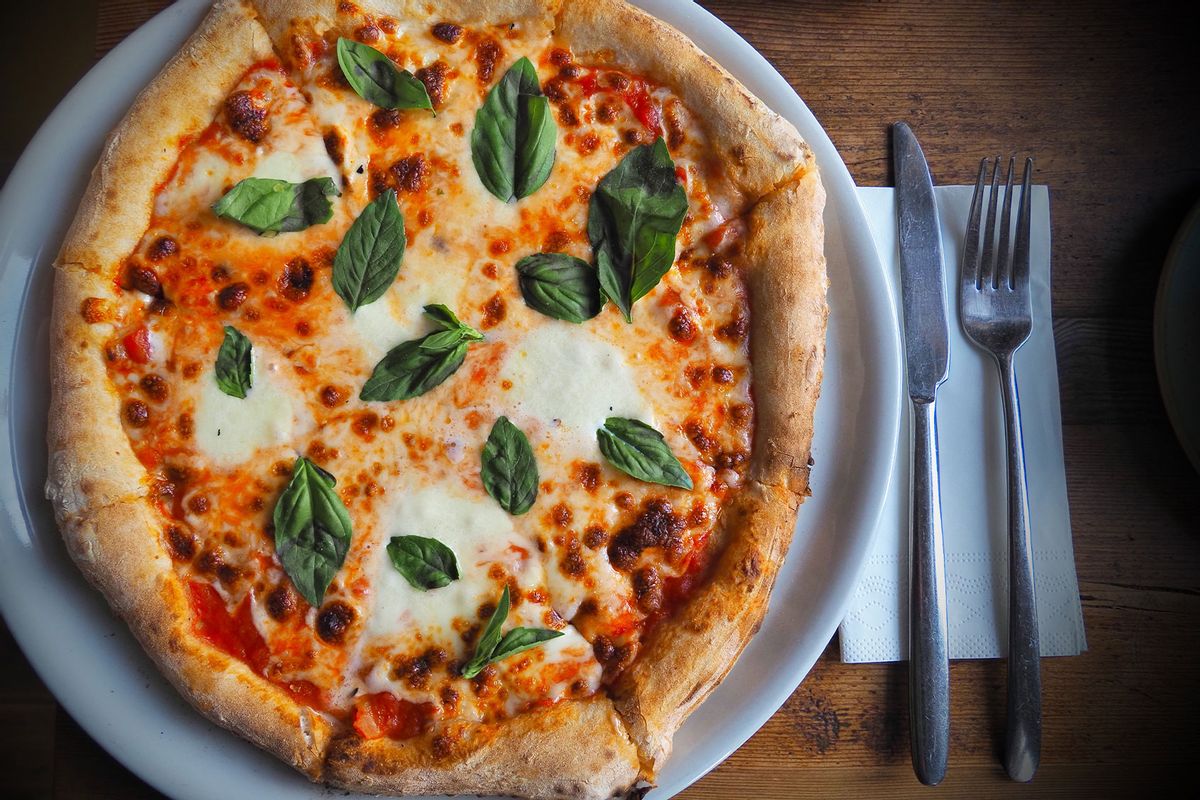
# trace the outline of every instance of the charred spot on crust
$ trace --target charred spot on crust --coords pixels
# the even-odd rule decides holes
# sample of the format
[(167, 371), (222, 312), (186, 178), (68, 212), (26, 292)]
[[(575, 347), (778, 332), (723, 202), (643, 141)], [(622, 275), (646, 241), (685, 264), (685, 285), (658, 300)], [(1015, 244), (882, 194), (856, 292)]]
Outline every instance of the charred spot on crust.
[(679, 306), (675, 311), (668, 325), (670, 337), (681, 344), (691, 344), (695, 339), (698, 332), (698, 327), (691, 312), (685, 306)]
[(145, 395), (154, 401), (160, 403), (166, 400), (169, 394), (169, 389), (167, 381), (159, 375), (155, 373), (149, 373), (141, 378), (139, 385)]
[(282, 584), (271, 590), (266, 599), (266, 609), (271, 618), (280, 622), (285, 621), (297, 609), (298, 601), (296, 595), (286, 584)]
[(428, 174), (428, 166), (424, 155), (419, 152), (399, 160), (392, 164), (390, 171), (397, 189), (404, 192), (413, 193), (420, 192), (424, 187), (425, 180)]
[(650, 498), (643, 502), (640, 512), (634, 522), (620, 531), (612, 540), (608, 549), (609, 558), (614, 567), (623, 571), (632, 570), (643, 550), (655, 547), (670, 550), (677, 549), (681, 542), (681, 534), (686, 527), (684, 518), (675, 512), (670, 502), (664, 498)]
[(448, 68), (445, 62), (439, 60), (428, 66), (418, 69), (415, 73), (415, 77), (423, 83), (432, 103), (436, 107), (440, 105), (444, 98)]
[(486, 38), (477, 45), (474, 55), (477, 67), (477, 78), (479, 82), (485, 84), (490, 82), (494, 73), (495, 66), (502, 54), (502, 50), (496, 39)]
[(333, 408), (346, 402), (348, 398), (346, 393), (339, 387), (332, 385), (325, 385), (320, 392), (320, 396), (322, 404), (329, 408)]
[(318, 636), (324, 641), (331, 644), (341, 644), (356, 617), (356, 613), (353, 608), (344, 602), (335, 600), (325, 605), (318, 614), (316, 626)]
[(250, 142), (257, 143), (266, 135), (270, 128), (265, 100), (249, 91), (237, 91), (230, 95), (225, 102), (226, 117), (231, 129), (240, 136)]
[(462, 26), (448, 22), (440, 22), (432, 26), (431, 33), (434, 37), (446, 43), (451, 44), (457, 43), (463, 34), (463, 30)]
[(223, 309), (230, 311), (235, 310), (243, 304), (247, 299), (249, 295), (250, 288), (248, 284), (244, 282), (236, 282), (223, 287), (218, 293), (217, 298), (218, 305)]
[(634, 594), (640, 609), (647, 613), (655, 613), (661, 609), (663, 602), (663, 589), (662, 580), (657, 570), (652, 567), (647, 567), (638, 570), (634, 573), (632, 583)]
[(123, 410), (123, 415), (126, 422), (130, 426), (136, 428), (143, 427), (148, 424), (150, 417), (150, 411), (148, 406), (144, 402), (134, 399), (126, 401)]
[(297, 257), (287, 262), (280, 276), (278, 284), (279, 290), (285, 297), (294, 302), (300, 302), (307, 298), (314, 281), (314, 272), (308, 261), (302, 257)]
[(169, 236), (161, 236), (154, 241), (150, 246), (147, 252), (147, 256), (152, 262), (157, 262), (178, 252), (178, 245), (175, 239)]
[(165, 534), (168, 552), (173, 561), (188, 562), (194, 557), (196, 550), (196, 542), (190, 531), (178, 524), (167, 525)]
[(130, 261), (126, 267), (124, 284), (125, 288), (134, 290), (151, 297), (162, 297), (162, 287), (158, 275), (154, 270), (135, 261)]
[(605, 530), (601, 526), (593, 525), (585, 529), (583, 537), (583, 544), (589, 548), (594, 550), (604, 545), (608, 540), (608, 536)]

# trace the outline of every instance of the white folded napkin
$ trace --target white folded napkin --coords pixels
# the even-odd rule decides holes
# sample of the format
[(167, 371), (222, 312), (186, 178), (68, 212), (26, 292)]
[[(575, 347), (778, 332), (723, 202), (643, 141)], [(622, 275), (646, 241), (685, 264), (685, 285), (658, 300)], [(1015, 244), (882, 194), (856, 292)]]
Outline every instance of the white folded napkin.
[[(945, 544), (950, 658), (1001, 658), (1007, 651), (1007, 495), (1003, 421), (997, 374), (991, 358), (966, 338), (958, 322), (957, 282), (961, 252), (973, 186), (943, 186), (936, 190), (946, 268), (946, 292), (950, 323), (950, 371), (937, 397), (943, 527)], [(1056, 361), (1051, 321), (1049, 197), (1045, 186), (1033, 187), (1031, 245), (1032, 335), (1016, 354), (1026, 459), (1041, 655), (1077, 655), (1086, 648), (1067, 506)], [(897, 466), (881, 522), (850, 608), (839, 630), (843, 662), (883, 662), (907, 658), (907, 587), (909, 474), (911, 467), (906, 397)], [(861, 187), (858, 192), (887, 275), (898, 288), (899, 274), (894, 189)]]

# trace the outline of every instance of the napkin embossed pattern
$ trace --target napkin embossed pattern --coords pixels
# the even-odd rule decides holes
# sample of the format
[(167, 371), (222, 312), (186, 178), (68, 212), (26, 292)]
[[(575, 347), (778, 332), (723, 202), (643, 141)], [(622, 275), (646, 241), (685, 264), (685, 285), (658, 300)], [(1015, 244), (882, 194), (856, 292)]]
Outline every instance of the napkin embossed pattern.
[[(941, 454), (941, 488), (946, 567), (950, 658), (1001, 658), (1007, 651), (1007, 504), (1003, 420), (995, 370), (987, 355), (969, 343), (957, 321), (957, 276), (973, 187), (946, 186), (935, 188), (946, 261), (946, 293), (950, 317), (950, 375), (939, 394), (939, 434)], [(1086, 646), (1072, 544), (1063, 459), (1057, 373), (1050, 308), (1050, 242), (1048, 190), (1038, 185), (1032, 193), (1031, 286), (1034, 322), (1031, 338), (1017, 353), (1016, 364), (1021, 391), (1041, 652), (1043, 656), (1078, 655)], [(898, 458), (882, 520), (839, 635), (843, 662), (902, 661), (907, 647), (908, 460)], [(885, 271), (898, 281), (894, 190), (887, 188), (858, 189)]]

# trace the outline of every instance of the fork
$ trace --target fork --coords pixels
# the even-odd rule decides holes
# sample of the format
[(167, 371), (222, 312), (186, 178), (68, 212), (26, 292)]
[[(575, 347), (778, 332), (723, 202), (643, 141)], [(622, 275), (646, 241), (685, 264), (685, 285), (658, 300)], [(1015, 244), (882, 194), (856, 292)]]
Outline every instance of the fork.
[(1010, 252), (1011, 205), (1016, 156), (1009, 161), (1000, 222), (997, 230), (1000, 158), (994, 162), (986, 221), (981, 242), (980, 231), (989, 158), (982, 160), (972, 201), (963, 254), (959, 299), (961, 322), (966, 335), (995, 359), (999, 372), (1004, 408), (1007, 461), (1009, 557), (1009, 640), (1005, 770), (1013, 780), (1025, 782), (1033, 779), (1040, 757), (1041, 727), (1041, 698), (1039, 648), (1026, 478), (1017, 381), (1013, 366), (1015, 351), (1028, 339), (1032, 327), (1030, 291), (1030, 187), (1033, 158), (1026, 158), (1015, 235)]

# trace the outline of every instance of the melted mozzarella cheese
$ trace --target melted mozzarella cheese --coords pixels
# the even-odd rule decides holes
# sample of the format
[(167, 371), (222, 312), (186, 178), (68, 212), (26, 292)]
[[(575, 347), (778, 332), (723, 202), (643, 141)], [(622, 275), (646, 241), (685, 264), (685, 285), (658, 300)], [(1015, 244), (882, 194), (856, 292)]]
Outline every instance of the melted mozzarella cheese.
[[(522, 586), (534, 587), (542, 583), (543, 571), (532, 542), (515, 532), (511, 517), (487, 495), (447, 485), (404, 488), (392, 508), (383, 514), (382, 537), (376, 544), (369, 569), (373, 576), (374, 607), (368, 626), (369, 636), (405, 639), (417, 633), (439, 643), (460, 642), (452, 623), (457, 618), (475, 619), (480, 605), (498, 600), (500, 588), (488, 575), (489, 566), (498, 564)], [(385, 549), (389, 538), (401, 535), (418, 535), (438, 539), (455, 553), (461, 578), (445, 587), (424, 591), (415, 588), (394, 568)]]
[[(196, 401), (195, 426), (195, 442), (200, 452), (216, 465), (230, 467), (243, 463), (258, 450), (286, 444), (292, 440), (293, 431), (300, 428), (290, 396), (291, 388), (281, 376), (280, 360), (265, 359), (256, 347), (252, 356), (252, 386), (244, 399), (230, 396), (221, 391), (217, 383), (214, 370), (207, 370), (199, 376), (199, 394)], [(261, 365), (266, 360), (265, 370)]]
[(284, 144), (296, 148), (295, 150), (271, 150), (260, 158), (251, 174), (254, 177), (277, 179), (297, 183), (316, 177), (330, 177), (339, 184), (338, 170), (325, 150), (322, 141), (314, 136), (290, 136)]
[(511, 381), (511, 389), (500, 392), (499, 403), (517, 418), (546, 424), (555, 443), (570, 443), (571, 449), (591, 455), (597, 451), (596, 432), (610, 416), (634, 418), (654, 426), (653, 413), (626, 358), (618, 348), (588, 331), (587, 327), (552, 321), (535, 327), (509, 349), (499, 373), (500, 382)]

